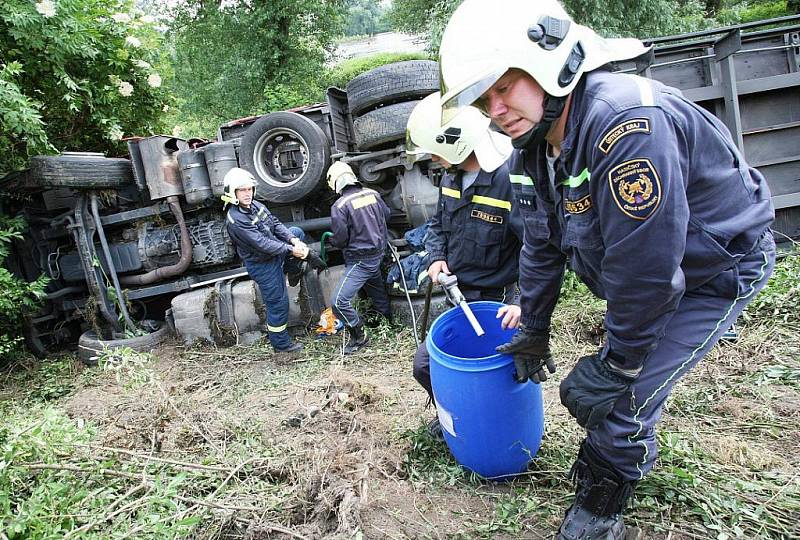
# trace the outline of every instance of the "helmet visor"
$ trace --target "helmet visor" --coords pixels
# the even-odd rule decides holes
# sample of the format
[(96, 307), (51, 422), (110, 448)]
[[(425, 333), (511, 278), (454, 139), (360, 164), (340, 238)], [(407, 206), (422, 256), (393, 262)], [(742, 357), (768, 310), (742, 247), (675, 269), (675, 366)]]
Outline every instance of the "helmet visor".
[(411, 136), (411, 132), (408, 128), (406, 131), (406, 141), (405, 146), (406, 156), (406, 160), (409, 165), (425, 159), (429, 156), (428, 152), (423, 148), (417, 145), (413, 140)]
[(446, 124), (453, 120), (463, 107), (472, 105), (488, 116), (488, 112), (478, 99), (498, 80), (506, 73), (507, 69), (504, 69), (494, 72), (480, 79), (453, 95), (448, 96), (445, 92), (445, 86), (442, 81), (442, 90), (443, 100), (442, 107), (442, 125)]

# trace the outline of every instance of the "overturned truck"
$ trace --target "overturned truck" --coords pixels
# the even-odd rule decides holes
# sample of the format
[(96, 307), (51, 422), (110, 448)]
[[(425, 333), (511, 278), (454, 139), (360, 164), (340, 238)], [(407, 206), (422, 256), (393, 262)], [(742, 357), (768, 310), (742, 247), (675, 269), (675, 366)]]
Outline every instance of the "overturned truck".
[[(4, 213), (22, 216), (30, 224), (23, 240), (16, 241), (7, 263), (15, 274), (31, 282), (43, 273), (51, 279), (43, 308), (27, 317), (26, 336), (30, 348), (39, 355), (58, 345), (80, 342), (81, 357), (90, 362), (105, 345), (148, 348), (176, 329), (188, 342), (197, 339), (220, 342), (258, 337), (264, 316), (259, 294), (236, 255), (227, 235), (221, 201), (223, 175), (235, 165), (249, 170), (258, 179), (257, 196), (285, 223), (303, 227), (314, 244), (330, 226), (329, 209), (336, 196), (324, 185), (325, 171), (335, 159), (350, 162), (362, 181), (380, 193), (393, 212), (390, 221), (392, 251), (400, 256), (408, 253), (402, 235), (430, 218), (436, 210), (440, 170), (427, 161), (407, 165), (403, 146), (407, 117), (420, 98), (438, 89), (438, 65), (431, 61), (411, 61), (386, 65), (356, 77), (343, 89), (329, 88), (325, 103), (233, 121), (220, 127), (214, 142), (159, 136), (128, 140), (128, 159), (83, 153), (33, 157), (30, 168), (0, 180)], [(685, 95), (725, 121), (748, 160), (767, 177), (777, 211), (778, 240), (800, 237), (800, 16), (651, 40), (655, 47), (650, 55), (611, 68), (653, 78), (682, 90)], [(342, 271), (341, 254), (328, 249), (329, 270), (307, 274), (291, 292), (290, 326), (305, 327), (316, 321)], [(393, 305), (409, 320), (422, 309), (422, 298), (394, 298)], [(434, 311), (445, 303), (439, 294), (434, 299)]]

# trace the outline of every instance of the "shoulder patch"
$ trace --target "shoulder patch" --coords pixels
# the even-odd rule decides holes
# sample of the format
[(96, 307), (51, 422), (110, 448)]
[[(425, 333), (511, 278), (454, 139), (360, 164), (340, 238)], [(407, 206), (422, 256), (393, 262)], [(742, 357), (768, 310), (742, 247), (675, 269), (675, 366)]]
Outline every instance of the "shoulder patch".
[(636, 118), (627, 120), (612, 128), (603, 136), (598, 145), (598, 147), (603, 153), (608, 154), (612, 147), (623, 137), (633, 133), (651, 133), (649, 119), (645, 118)]
[(608, 180), (612, 195), (616, 204), (625, 215), (638, 220), (646, 220), (658, 208), (661, 198), (661, 187), (659, 175), (649, 159), (639, 158), (627, 161), (613, 168), (608, 174)]

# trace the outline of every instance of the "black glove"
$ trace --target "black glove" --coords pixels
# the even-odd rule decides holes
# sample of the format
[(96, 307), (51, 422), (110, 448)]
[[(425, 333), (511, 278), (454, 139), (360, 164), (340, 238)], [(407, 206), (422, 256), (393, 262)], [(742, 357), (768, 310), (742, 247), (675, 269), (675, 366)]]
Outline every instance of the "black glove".
[(549, 348), (549, 331), (528, 329), (522, 324), (510, 342), (497, 347), (496, 351), (502, 354), (509, 354), (513, 355), (516, 370), (515, 379), (517, 383), (524, 383), (529, 379), (537, 384), (548, 379), (545, 366), (551, 375), (556, 369)]
[(310, 267), (319, 271), (328, 267), (326, 264), (321, 258), (318, 253), (310, 249), (306, 259)]
[(573, 369), (561, 383), (560, 388), (560, 401), (576, 419), (579, 425), (589, 430), (596, 428), (609, 414), (618, 400), (629, 391), (629, 387), (636, 377), (610, 365), (606, 359), (600, 359), (600, 353), (581, 357)]

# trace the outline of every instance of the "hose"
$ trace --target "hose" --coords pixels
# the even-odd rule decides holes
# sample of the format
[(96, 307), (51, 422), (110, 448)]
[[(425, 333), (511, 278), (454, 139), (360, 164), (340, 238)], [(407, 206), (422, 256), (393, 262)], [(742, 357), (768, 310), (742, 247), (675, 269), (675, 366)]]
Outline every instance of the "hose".
[(156, 269), (144, 274), (129, 276), (124, 276), (120, 278), (120, 282), (124, 285), (143, 285), (153, 283), (160, 280), (182, 274), (190, 266), (192, 259), (192, 245), (190, 235), (183, 216), (179, 200), (176, 196), (168, 196), (166, 200), (170, 207), (179, 227), (181, 235), (181, 242), (180, 259), (173, 265)]
[(126, 326), (132, 330), (137, 330), (137, 326), (133, 322), (128, 313), (125, 300), (108, 244), (99, 213), (98, 197), (94, 192), (91, 196), (91, 208), (96, 227), (100, 240), (102, 249), (117, 297), (119, 306), (125, 322)]
[(327, 238), (328, 238), (334, 235), (331, 231), (326, 231), (321, 235), (320, 244), (320, 249), (319, 253), (320, 257), (327, 266), (327, 258), (325, 242)]
[(393, 257), (399, 268), (402, 282), (403, 282), (405, 295), (409, 306), (412, 320), (412, 327), (416, 345), (419, 346), (420, 342), (417, 330), (417, 325), (416, 318), (412, 302), (409, 295), (406, 281), (402, 265), (400, 264), (400, 260), (396, 248), (389, 242), (387, 242)]

